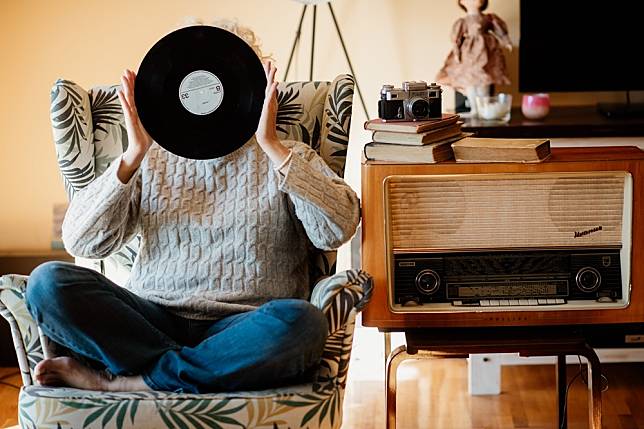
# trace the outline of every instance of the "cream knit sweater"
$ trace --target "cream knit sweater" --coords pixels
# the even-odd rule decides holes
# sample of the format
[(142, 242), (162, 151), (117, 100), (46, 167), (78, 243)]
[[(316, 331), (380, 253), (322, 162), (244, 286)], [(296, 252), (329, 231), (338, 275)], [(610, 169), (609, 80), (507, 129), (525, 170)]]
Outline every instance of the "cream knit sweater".
[(252, 309), (274, 298), (293, 297), (306, 298), (310, 287), (308, 277), (308, 253), (312, 246), (326, 250), (337, 248), (354, 234), (359, 220), (359, 201), (354, 191), (307, 145), (290, 140), (282, 143), (292, 151), (287, 164), (278, 171), (253, 138), (242, 147), (229, 155), (210, 160), (191, 160), (174, 155), (154, 143), (139, 169), (127, 184), (121, 183), (116, 174), (120, 159), (116, 159), (106, 172), (76, 194), (67, 211), (63, 225), (63, 241), (70, 254), (90, 258), (103, 258), (118, 250), (137, 233), (142, 235), (141, 247), (125, 287), (144, 298), (167, 307), (174, 312), (187, 318), (208, 319)]

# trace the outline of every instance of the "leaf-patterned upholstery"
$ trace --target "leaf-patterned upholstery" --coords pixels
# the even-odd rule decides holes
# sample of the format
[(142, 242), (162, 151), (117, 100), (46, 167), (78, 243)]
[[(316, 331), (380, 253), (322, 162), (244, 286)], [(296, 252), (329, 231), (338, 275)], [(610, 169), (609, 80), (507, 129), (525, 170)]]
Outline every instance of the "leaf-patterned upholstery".
[(9, 323), (22, 377), (23, 383), (26, 386), (32, 384), (33, 374), (33, 369), (38, 362), (43, 359), (43, 351), (38, 336), (38, 328), (36, 323), (28, 311), (24, 302), (27, 277), (18, 275), (5, 275), (0, 278), (0, 313)]
[[(275, 428), (338, 428), (342, 420), (342, 406), (356, 315), (371, 297), (372, 277), (358, 269), (335, 273), (335, 252), (320, 252), (312, 256), (312, 303), (325, 312), (329, 325), (329, 335), (316, 379), (313, 383), (270, 390), (200, 395), (163, 392), (133, 392), (111, 393), (39, 386), (33, 384), (33, 368), (51, 346), (27, 311), (24, 299), (27, 277), (14, 275), (0, 276), (0, 313), (10, 324), (24, 383), (19, 397), (19, 420), (22, 428), (220, 428), (258, 427)], [(86, 91), (69, 80), (58, 80), (52, 90), (51, 118), (59, 165), (69, 197), (103, 173), (112, 161), (127, 148), (127, 137), (116, 92), (119, 86), (100, 86)], [(338, 175), (343, 174), (347, 150), (354, 81), (349, 75), (341, 75), (332, 82), (312, 82), (282, 83), (278, 88), (278, 133), (281, 138), (296, 139), (312, 145)], [(138, 249), (138, 236), (116, 254), (102, 261), (76, 261), (99, 270), (119, 284), (126, 279)]]

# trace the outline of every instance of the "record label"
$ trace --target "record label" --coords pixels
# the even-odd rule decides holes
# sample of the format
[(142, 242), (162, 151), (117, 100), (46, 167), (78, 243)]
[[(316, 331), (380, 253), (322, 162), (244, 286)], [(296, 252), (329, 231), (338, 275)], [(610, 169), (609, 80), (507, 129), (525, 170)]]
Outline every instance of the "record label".
[(179, 87), (179, 96), (181, 103), (186, 110), (195, 115), (206, 115), (212, 113), (221, 105), (224, 95), (223, 86), (219, 78), (212, 73), (205, 70), (196, 70), (186, 76), (182, 81)]

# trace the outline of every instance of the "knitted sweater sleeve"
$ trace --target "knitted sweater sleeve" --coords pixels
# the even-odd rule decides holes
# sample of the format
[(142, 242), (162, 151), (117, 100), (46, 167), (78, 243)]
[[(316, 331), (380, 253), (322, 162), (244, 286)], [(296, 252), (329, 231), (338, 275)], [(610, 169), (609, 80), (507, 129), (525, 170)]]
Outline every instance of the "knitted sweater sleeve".
[(280, 178), (279, 189), (288, 195), (293, 204), (296, 217), (300, 220), (309, 239), (316, 248), (323, 250), (332, 250), (337, 248), (352, 237), (356, 230), (360, 216), (359, 200), (356, 194), (346, 182), (335, 174), (315, 151), (305, 144), (294, 142), (285, 142), (288, 146), (292, 145), (290, 159), (284, 167), (280, 169)]
[(105, 172), (76, 194), (69, 205), (62, 226), (62, 236), (65, 247), (71, 255), (90, 258), (103, 258), (118, 250), (137, 233), (140, 208), (141, 192), (141, 169), (139, 168), (126, 185), (118, 179), (116, 172), (121, 161), (118, 157)]

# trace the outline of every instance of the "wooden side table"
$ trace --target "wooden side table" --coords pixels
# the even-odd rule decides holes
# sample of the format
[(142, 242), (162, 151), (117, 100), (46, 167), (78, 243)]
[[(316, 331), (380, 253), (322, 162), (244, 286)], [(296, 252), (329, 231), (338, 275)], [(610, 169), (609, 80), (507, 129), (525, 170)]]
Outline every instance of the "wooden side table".
[(595, 106), (553, 106), (548, 116), (541, 120), (530, 120), (523, 116), (520, 108), (513, 108), (511, 116), (511, 120), (507, 123), (501, 123), (497, 121), (487, 121), (476, 119), (465, 119), (462, 129), (466, 132), (474, 132), (479, 137), (506, 138), (533, 138), (592, 137), (644, 136), (644, 118), (640, 117), (620, 118), (608, 118), (599, 113)]
[[(25, 251), (0, 251), (0, 276), (7, 274), (17, 274), (28, 275), (34, 268), (43, 263), (49, 261), (57, 261), (74, 262), (74, 258), (63, 250), (47, 250)], [(3, 319), (0, 322), (0, 366), (17, 366), (15, 352), (8, 324)]]
[(27, 250), (13, 251), (0, 251), (0, 275), (9, 274), (18, 274), (27, 275), (37, 266), (48, 261), (57, 261), (74, 262), (74, 258), (65, 251), (66, 250), (37, 250), (31, 251)]

